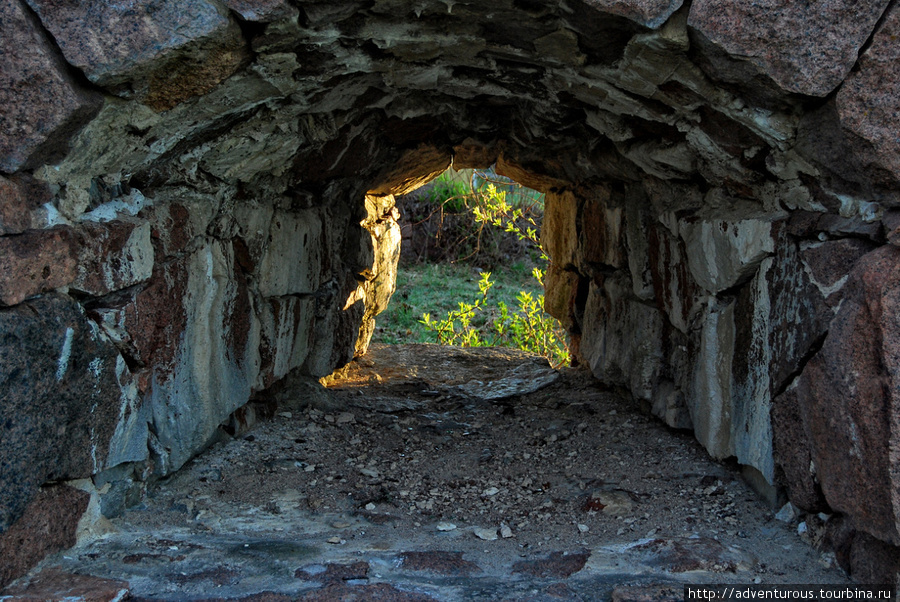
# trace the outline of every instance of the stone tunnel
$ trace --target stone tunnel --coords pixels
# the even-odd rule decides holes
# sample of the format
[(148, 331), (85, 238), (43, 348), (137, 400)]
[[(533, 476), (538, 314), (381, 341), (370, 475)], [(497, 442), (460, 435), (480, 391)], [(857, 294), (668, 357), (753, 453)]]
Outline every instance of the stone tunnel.
[(192, 0), (79, 1), (7, 0), (0, 5), (0, 297), (0, 533), (5, 555), (19, 553), (12, 535), (35, 512), (54, 517), (26, 564), (70, 541), (63, 531), (93, 504), (126, 505), (148, 482), (177, 470), (208, 444), (221, 422), (290, 373), (321, 378), (365, 351), (378, 313), (392, 294), (400, 241), (393, 200), (448, 168), (489, 167), (547, 195), (542, 239), (552, 259), (546, 283), (547, 309), (568, 328), (573, 355), (599, 379), (622, 388), (667, 425), (689, 429), (715, 459), (735, 458), (762, 492), (784, 491), (797, 508), (843, 516), (847, 565), (878, 563), (895, 576), (900, 565), (900, 274), (900, 5), (895, 0), (726, 2), (665, 0)]

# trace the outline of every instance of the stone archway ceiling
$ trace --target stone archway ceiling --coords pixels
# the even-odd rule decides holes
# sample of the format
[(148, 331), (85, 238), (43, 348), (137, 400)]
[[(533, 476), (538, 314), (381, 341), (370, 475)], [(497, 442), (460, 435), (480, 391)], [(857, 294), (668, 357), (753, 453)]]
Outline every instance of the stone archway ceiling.
[[(900, 196), (900, 7), (897, 0), (790, 2), (607, 0), (184, 0), (12, 0), (0, 4), (0, 329), (0, 393), (8, 416), (0, 441), (0, 481), (17, 485), (0, 491), (0, 532), (20, 516), (42, 482), (103, 474), (121, 499), (150, 474), (168, 474), (208, 444), (229, 414), (294, 370), (322, 377), (364, 347), (375, 315), (392, 292), (398, 234), (392, 195), (411, 189), (447, 166), (487, 166), (549, 194), (545, 240), (555, 263), (548, 276), (548, 307), (569, 327), (577, 354), (599, 376), (628, 388), (672, 426), (691, 428), (714, 457), (736, 457), (769, 484), (785, 486), (798, 507), (844, 513), (855, 530), (897, 546), (896, 432), (897, 369), (892, 359), (896, 325), (885, 317), (897, 286), (876, 274), (896, 271)], [(886, 386), (856, 387), (857, 373)], [(81, 391), (91, 391), (85, 413)]]
[[(792, 3), (634, 2), (504, 2), (486, 8), (473, 2), (377, 1), (370, 7), (360, 3), (226, 2), (228, 8), (199, 0), (174, 7), (164, 2), (75, 4), (30, 0), (27, 7), (15, 2), (4, 8), (15, 27), (7, 36), (17, 51), (7, 62), (5, 106), (14, 107), (2, 132), (2, 168), (8, 172), (40, 163), (97, 110), (96, 88), (81, 86), (80, 74), (107, 92), (164, 113), (216, 88), (224, 98), (208, 98), (219, 123), (192, 118), (194, 132), (214, 138), (224, 119), (261, 118), (265, 108), (296, 124), (296, 114), (359, 116), (368, 108), (407, 122), (418, 116), (435, 131), (467, 131), (487, 139), (498, 135), (542, 148), (578, 147), (578, 153), (604, 153), (595, 140), (611, 141), (616, 160), (627, 157), (642, 170), (663, 178), (688, 178), (698, 172), (713, 184), (760, 185), (748, 165), (751, 152), (772, 171), (817, 172), (807, 161), (844, 176), (826, 152), (807, 152), (803, 162), (793, 159), (793, 148), (821, 147), (820, 136), (852, 147), (863, 159), (851, 188), (877, 170), (894, 182), (896, 141), (890, 136), (895, 74), (890, 61), (892, 19), (884, 19), (883, 34), (838, 96), (832, 94), (850, 72), (887, 6), (888, 1)], [(810, 103), (797, 95), (831, 98), (815, 124), (798, 141), (797, 116)], [(176, 137), (148, 123), (154, 142), (160, 151)], [(143, 119), (174, 127), (178, 116), (147, 116)], [(181, 147), (190, 142), (190, 132), (180, 128)], [(154, 152), (125, 163), (153, 161)], [(289, 104), (289, 111), (275, 111), (272, 103)], [(296, 157), (289, 143), (278, 151)], [(612, 175), (633, 165), (613, 166)], [(566, 177), (579, 176), (570, 164)], [(16, 101), (32, 93), (30, 104)]]

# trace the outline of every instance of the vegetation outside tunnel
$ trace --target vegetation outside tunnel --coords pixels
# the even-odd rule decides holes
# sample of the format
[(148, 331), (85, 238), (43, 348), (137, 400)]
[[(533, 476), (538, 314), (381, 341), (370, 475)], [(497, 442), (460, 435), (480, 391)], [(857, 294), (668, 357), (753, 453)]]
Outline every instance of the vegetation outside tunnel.
[[(398, 274), (397, 293), (389, 308), (379, 316), (376, 340), (387, 343), (432, 342), (470, 346), (502, 346), (518, 348), (543, 355), (556, 367), (569, 362), (563, 326), (543, 311), (543, 275), (548, 259), (541, 249), (538, 237), (543, 208), (543, 195), (497, 175), (492, 170), (456, 172), (448, 170), (413, 198), (420, 211), (403, 212), (409, 220), (407, 227), (415, 233), (425, 221), (438, 221), (437, 235), (454, 241), (449, 245), (453, 252), (442, 261), (429, 261), (427, 253), (414, 262), (405, 261)], [(455, 217), (452, 232), (447, 232), (447, 216)]]

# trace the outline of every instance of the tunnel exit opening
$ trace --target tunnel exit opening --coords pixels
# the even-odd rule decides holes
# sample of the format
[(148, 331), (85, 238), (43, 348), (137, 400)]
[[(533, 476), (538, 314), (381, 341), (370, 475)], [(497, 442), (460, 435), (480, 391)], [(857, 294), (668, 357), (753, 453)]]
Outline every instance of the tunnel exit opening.
[(449, 168), (430, 183), (396, 199), (402, 242), (394, 303), (379, 316), (374, 341), (388, 343), (428, 342), (469, 346), (506, 346), (530, 351), (545, 356), (555, 367), (567, 363), (566, 333), (556, 319), (544, 312), (543, 280), (550, 260), (542, 251), (539, 238), (544, 206), (544, 195), (496, 173), (492, 166), (482, 170)]

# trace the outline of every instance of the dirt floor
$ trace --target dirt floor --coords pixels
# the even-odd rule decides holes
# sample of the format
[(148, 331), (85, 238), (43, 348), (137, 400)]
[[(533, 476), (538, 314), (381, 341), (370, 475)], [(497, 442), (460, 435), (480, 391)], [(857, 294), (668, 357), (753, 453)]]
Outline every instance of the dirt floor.
[[(228, 441), (218, 443), (152, 492), (143, 505), (110, 522), (107, 535), (50, 559), (39, 567), (115, 580), (137, 599), (356, 600), (594, 600), (681, 599), (682, 583), (849, 583), (830, 555), (818, 552), (813, 545), (823, 516), (786, 524), (745, 484), (734, 467), (713, 462), (688, 434), (671, 430), (578, 369), (550, 370), (542, 360), (516, 351), (411, 345), (376, 346), (323, 389), (306, 384), (283, 392), (277, 415)], [(13, 587), (28, 588), (27, 578)]]

